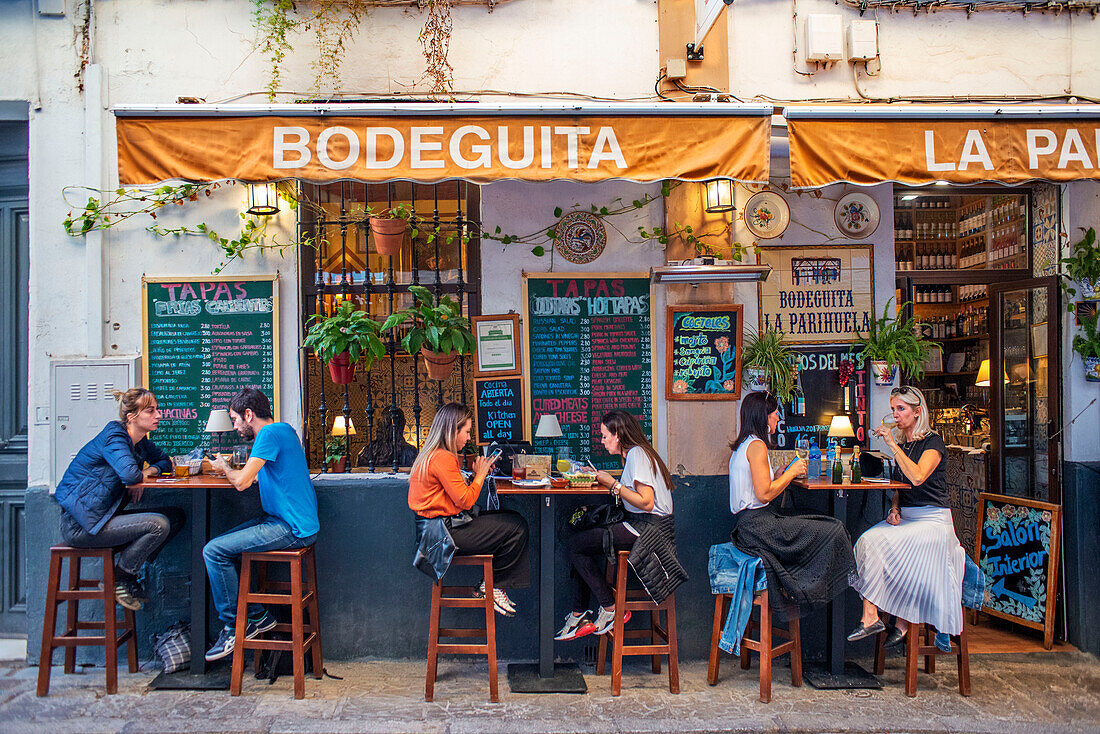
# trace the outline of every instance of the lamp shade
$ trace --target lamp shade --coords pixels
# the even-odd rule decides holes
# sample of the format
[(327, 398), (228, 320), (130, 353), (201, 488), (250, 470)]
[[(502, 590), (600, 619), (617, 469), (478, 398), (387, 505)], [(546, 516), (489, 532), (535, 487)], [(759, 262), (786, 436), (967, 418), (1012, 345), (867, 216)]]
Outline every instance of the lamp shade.
[(705, 181), (705, 210), (709, 213), (716, 213), (730, 211), (734, 209), (733, 193), (734, 189), (734, 183), (731, 179), (719, 178)]
[[(975, 385), (979, 387), (990, 387), (991, 380), (990, 377), (991, 368), (989, 359), (986, 359), (981, 362), (976, 380)], [(1003, 374), (1003, 382), (1008, 385), (1009, 379), (1007, 374)]]
[(346, 426), (344, 416), (340, 415), (335, 417), (331, 433), (332, 436), (338, 436), (355, 435), (356, 431), (353, 422), (349, 417)]
[(256, 216), (270, 216), (279, 213), (277, 193), (275, 183), (267, 183), (263, 184), (251, 184), (248, 188), (248, 206), (247, 213)]
[(827, 436), (834, 438), (853, 438), (855, 434), (849, 417), (844, 415), (837, 415), (832, 417), (830, 427)]
[(234, 430), (233, 424), (227, 409), (211, 409), (204, 432), (211, 433), (228, 432)]
[(559, 422), (555, 414), (550, 413), (541, 415), (535, 433), (536, 438), (548, 438), (559, 437), (563, 435)]

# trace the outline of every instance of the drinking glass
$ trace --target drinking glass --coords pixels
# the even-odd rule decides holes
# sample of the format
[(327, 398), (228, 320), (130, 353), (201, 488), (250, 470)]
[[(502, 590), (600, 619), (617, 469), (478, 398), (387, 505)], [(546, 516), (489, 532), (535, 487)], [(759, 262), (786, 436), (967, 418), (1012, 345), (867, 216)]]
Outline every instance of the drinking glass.
[(795, 453), (798, 459), (807, 459), (809, 455), (809, 451), (810, 441), (808, 437), (804, 436), (801, 436), (796, 440)]
[(174, 469), (174, 476), (177, 478), (185, 478), (189, 476), (190, 472), (190, 462), (188, 456), (184, 455), (172, 456), (172, 458)]
[(570, 471), (572, 463), (569, 458), (569, 448), (564, 446), (555, 449), (556, 461), (556, 467), (559, 472), (563, 474)]

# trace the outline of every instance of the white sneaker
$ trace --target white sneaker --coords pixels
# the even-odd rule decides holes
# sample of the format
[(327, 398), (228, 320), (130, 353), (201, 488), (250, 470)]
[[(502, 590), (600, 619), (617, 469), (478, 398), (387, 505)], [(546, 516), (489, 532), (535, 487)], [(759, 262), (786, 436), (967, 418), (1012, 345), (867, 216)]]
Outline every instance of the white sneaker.
[[(497, 613), (507, 617), (511, 617), (515, 615), (517, 610), (514, 604), (503, 588), (494, 588), (494, 608)], [(485, 594), (485, 586), (484, 581), (475, 590), (474, 595), (478, 598), (484, 598)]]
[(586, 611), (579, 615), (570, 612), (566, 617), (564, 626), (557, 634), (554, 639), (558, 641), (564, 641), (573, 640), (590, 634), (595, 630), (595, 626), (587, 619), (590, 612)]
[[(615, 609), (606, 609), (601, 606), (594, 625), (596, 635), (601, 635), (605, 634), (611, 630), (614, 624)], [(631, 613), (628, 609), (625, 613), (623, 623), (630, 621)]]

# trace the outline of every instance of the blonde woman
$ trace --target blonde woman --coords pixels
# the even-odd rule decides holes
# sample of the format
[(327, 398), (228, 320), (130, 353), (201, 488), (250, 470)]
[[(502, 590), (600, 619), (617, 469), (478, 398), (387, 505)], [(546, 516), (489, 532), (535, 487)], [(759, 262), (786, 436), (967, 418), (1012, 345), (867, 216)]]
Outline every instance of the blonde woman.
[(879, 617), (880, 610), (897, 617), (896, 625), (886, 644), (896, 644), (903, 640), (909, 624), (926, 623), (933, 625), (939, 633), (936, 645), (950, 645), (944, 635), (958, 635), (962, 630), (961, 596), (965, 554), (955, 534), (946, 485), (945, 469), (946, 447), (941, 437), (930, 429), (928, 406), (921, 392), (916, 388), (904, 386), (891, 390), (890, 405), (896, 428), (879, 427), (871, 431), (884, 440), (895, 461), (893, 480), (906, 483), (908, 487), (895, 492), (886, 519), (865, 532), (856, 543), (855, 554), (859, 578), (853, 586), (863, 599), (863, 614), (859, 625), (847, 638), (857, 640), (885, 629)]
[(70, 464), (56, 490), (55, 497), (61, 506), (60, 531), (65, 542), (74, 547), (118, 548), (114, 569), (116, 598), (119, 604), (130, 610), (140, 610), (146, 594), (136, 578), (144, 563), (153, 560), (168, 541), (178, 533), (185, 521), (185, 513), (178, 507), (126, 509), (128, 500), (134, 503), (141, 501), (142, 491), (137, 485), (146, 477), (171, 472), (171, 458), (147, 437), (157, 429), (161, 415), (154, 393), (142, 388), (132, 388), (124, 392), (115, 391), (114, 395), (119, 404), (119, 420), (113, 420), (79, 451)]
[[(529, 585), (528, 526), (523, 517), (511, 511), (479, 511), (475, 503), (495, 461), (479, 456), (474, 462), (474, 478), (467, 484), (462, 474), (458, 451), (470, 440), (473, 417), (473, 410), (461, 404), (451, 403), (441, 407), (436, 414), (425, 442), (411, 468), (408, 505), (422, 519), (445, 517), (458, 555), (493, 554), (494, 604), (497, 613), (512, 617), (517, 611), (505, 588), (523, 588)], [(418, 521), (418, 540), (422, 530)]]

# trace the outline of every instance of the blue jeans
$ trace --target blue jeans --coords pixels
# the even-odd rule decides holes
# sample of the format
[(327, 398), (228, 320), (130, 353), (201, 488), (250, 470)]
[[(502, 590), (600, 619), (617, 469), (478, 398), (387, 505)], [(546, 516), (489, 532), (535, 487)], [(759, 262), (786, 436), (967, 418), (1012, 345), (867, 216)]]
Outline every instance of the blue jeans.
[[(204, 546), (203, 553), (211, 588), (211, 595), (219, 617), (228, 628), (234, 626), (238, 598), (239, 566), (242, 553), (291, 549), (305, 547), (315, 542), (316, 535), (303, 538), (296, 537), (288, 524), (275, 516), (266, 515), (246, 522), (211, 540)], [(264, 611), (262, 605), (249, 606), (248, 615), (253, 618)]]

